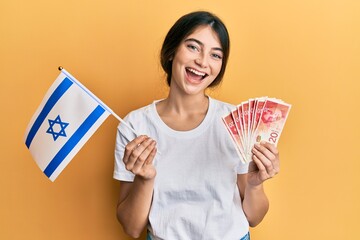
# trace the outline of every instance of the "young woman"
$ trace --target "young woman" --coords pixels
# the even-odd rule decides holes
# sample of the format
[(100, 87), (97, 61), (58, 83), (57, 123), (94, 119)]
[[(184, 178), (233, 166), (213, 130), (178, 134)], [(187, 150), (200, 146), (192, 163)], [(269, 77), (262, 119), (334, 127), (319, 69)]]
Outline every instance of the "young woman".
[(234, 108), (234, 106), (214, 99), (205, 94), (205, 89), (218, 85), (223, 78), (229, 54), (229, 37), (226, 27), (219, 18), (208, 12), (199, 11), (187, 14), (179, 19), (168, 32), (161, 50), (161, 64), (167, 75), (167, 82), (170, 88), (167, 98), (155, 101), (149, 105), (129, 113), (125, 119), (141, 136), (135, 136), (122, 123), (118, 127), (115, 154), (115, 165), (114, 178), (121, 181), (119, 201), (117, 208), (117, 216), (125, 232), (136, 239), (147, 226), (149, 239), (164, 239), (168, 240), (181, 239), (232, 240), (249, 239), (249, 226), (255, 226), (261, 222), (268, 209), (268, 200), (263, 189), (263, 182), (279, 172), (279, 158), (277, 148), (269, 143), (256, 144), (253, 148), (253, 161), (249, 164), (242, 164), (220, 118)]

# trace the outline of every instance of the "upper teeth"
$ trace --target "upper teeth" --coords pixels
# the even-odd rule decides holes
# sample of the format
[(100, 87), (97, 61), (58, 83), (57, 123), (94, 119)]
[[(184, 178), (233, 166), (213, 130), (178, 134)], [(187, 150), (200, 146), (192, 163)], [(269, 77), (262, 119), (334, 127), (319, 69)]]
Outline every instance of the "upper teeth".
[(194, 69), (190, 68), (188, 68), (189, 71), (197, 75), (201, 76), (205, 76), (207, 74), (198, 71)]

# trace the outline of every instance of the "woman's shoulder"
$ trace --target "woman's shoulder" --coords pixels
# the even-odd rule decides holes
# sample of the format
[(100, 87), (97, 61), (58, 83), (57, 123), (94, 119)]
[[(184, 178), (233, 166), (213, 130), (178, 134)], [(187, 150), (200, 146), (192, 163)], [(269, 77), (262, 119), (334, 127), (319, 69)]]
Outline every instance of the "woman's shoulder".
[(228, 112), (233, 110), (237, 107), (235, 105), (227, 102), (216, 99), (210, 97), (210, 98), (213, 103), (215, 110), (215, 111), (223, 113), (223, 112), (228, 113)]
[(143, 119), (143, 118), (150, 114), (153, 108), (153, 104), (156, 102), (154, 100), (154, 102), (142, 107), (135, 109), (131, 111), (126, 115), (125, 119), (129, 121), (137, 121), (135, 120), (142, 121)]
[(148, 125), (144, 123), (149, 122), (151, 118), (151, 114), (153, 106), (154, 103), (152, 103), (147, 105), (131, 111), (125, 116), (123, 120), (127, 124), (122, 124), (122, 122), (121, 121), (118, 125), (118, 130), (123, 134), (121, 135), (127, 136), (128, 139), (132, 139), (135, 137), (134, 132), (129, 129), (128, 126), (129, 126), (133, 129), (139, 133), (142, 133), (141, 128)]

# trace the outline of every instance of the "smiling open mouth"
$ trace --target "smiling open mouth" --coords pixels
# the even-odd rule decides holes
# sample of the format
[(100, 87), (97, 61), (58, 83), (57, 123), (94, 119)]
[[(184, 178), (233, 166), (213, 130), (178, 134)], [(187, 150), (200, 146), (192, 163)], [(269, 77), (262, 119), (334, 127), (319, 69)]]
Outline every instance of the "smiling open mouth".
[(195, 80), (202, 80), (209, 75), (205, 74), (207, 73), (201, 72), (200, 72), (192, 68), (186, 68), (186, 73), (187, 71), (188, 76)]

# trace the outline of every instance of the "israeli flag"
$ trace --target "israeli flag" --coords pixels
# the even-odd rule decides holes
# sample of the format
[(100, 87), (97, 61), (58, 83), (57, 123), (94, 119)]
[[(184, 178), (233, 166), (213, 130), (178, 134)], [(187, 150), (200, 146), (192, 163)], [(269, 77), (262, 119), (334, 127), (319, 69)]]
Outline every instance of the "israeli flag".
[(25, 137), (25, 143), (34, 159), (39, 167), (50, 180), (54, 181), (85, 143), (105, 120), (113, 112), (93, 94), (70, 74), (63, 69), (46, 94), (38, 109), (33, 116), (26, 130)]

